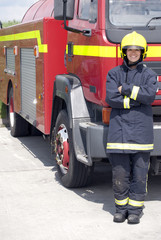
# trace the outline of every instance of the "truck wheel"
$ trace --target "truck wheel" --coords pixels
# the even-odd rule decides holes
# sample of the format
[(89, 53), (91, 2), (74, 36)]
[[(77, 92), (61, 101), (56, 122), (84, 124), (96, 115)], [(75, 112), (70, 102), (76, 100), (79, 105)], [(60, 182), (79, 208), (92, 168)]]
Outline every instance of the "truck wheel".
[(55, 157), (57, 162), (58, 170), (59, 175), (62, 183), (65, 187), (71, 188), (78, 187), (82, 187), (86, 185), (88, 181), (89, 180), (91, 167), (89, 167), (85, 165), (78, 161), (77, 160), (75, 156), (72, 138), (72, 129), (70, 129), (69, 124), (68, 116), (66, 111), (62, 110), (58, 115), (55, 127), (54, 136)]
[(14, 111), (14, 103), (13, 92), (13, 88), (11, 88), (9, 94), (9, 122), (11, 131), (11, 135), (14, 137), (17, 137), (24, 136), (28, 135), (28, 122), (25, 120), (19, 115), (15, 112)]

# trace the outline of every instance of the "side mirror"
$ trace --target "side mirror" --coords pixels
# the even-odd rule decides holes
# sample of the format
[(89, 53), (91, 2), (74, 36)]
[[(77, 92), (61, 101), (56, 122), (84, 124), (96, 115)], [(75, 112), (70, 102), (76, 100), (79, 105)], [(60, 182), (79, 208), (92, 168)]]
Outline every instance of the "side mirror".
[[(57, 20), (64, 20), (64, 14), (66, 14), (66, 20), (72, 20), (74, 16), (74, 8), (75, 0), (54, 0), (54, 18)], [(64, 2), (66, 5), (66, 13), (64, 13)]]
[(80, 30), (75, 28), (69, 27), (67, 25), (67, 20), (72, 20), (74, 16), (74, 8), (75, 0), (54, 0), (54, 18), (57, 20), (64, 20), (64, 29), (71, 32), (78, 33), (83, 33), (84, 35), (87, 34), (89, 36), (91, 36), (91, 31), (87, 30)]

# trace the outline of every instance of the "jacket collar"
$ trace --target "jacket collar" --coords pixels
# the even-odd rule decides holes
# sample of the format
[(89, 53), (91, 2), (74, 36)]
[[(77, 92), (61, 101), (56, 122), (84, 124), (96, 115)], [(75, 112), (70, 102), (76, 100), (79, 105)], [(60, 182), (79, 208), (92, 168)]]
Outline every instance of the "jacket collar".
[(143, 61), (138, 63), (136, 67), (136, 69), (131, 69), (127, 64), (125, 60), (124, 60), (123, 64), (121, 66), (125, 72), (132, 71), (133, 70), (137, 70), (138, 72), (142, 72), (143, 66)]

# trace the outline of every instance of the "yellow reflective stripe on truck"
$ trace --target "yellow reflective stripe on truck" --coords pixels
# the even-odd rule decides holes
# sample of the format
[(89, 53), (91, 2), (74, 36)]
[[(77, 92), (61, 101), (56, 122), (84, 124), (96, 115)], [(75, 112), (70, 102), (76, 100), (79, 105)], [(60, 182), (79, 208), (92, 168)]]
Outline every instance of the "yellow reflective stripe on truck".
[(148, 46), (147, 57), (161, 57), (161, 46)]
[[(161, 46), (148, 46), (147, 57), (152, 57), (153, 58), (157, 57), (161, 57)], [(118, 46), (118, 53), (117, 53), (119, 58), (121, 58), (120, 48)]]
[[(99, 57), (103, 57), (116, 58), (116, 46), (100, 46), (84, 45), (73, 45), (73, 55), (82, 56), (86, 56)], [(66, 47), (66, 52), (68, 55), (68, 44)]]
[(20, 33), (8, 35), (0, 36), (0, 42), (14, 41), (23, 40), (33, 39), (37, 39), (37, 43), (39, 48), (39, 52), (46, 53), (48, 52), (48, 46), (47, 44), (43, 44), (41, 43), (41, 39), (40, 30), (34, 30), (36, 31), (32, 31)]
[[(99, 57), (116, 58), (116, 51), (118, 57), (121, 58), (120, 50), (119, 46), (118, 49), (116, 46), (103, 46), (85, 45), (73, 45), (73, 55), (78, 56), (86, 56)], [(149, 46), (148, 48), (147, 57), (161, 57), (161, 46)], [(68, 55), (68, 44), (66, 47), (66, 52)], [(117, 48), (117, 50), (115, 49)]]

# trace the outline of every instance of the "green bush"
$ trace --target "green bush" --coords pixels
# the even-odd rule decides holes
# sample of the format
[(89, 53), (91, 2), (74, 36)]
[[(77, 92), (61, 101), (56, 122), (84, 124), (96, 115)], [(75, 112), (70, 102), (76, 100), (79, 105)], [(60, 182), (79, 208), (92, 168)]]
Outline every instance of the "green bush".
[(15, 20), (11, 20), (13, 21), (3, 22), (2, 23), (3, 28), (7, 27), (21, 23), (20, 22)]
[(5, 119), (7, 116), (7, 107), (4, 103), (0, 101), (0, 118)]

